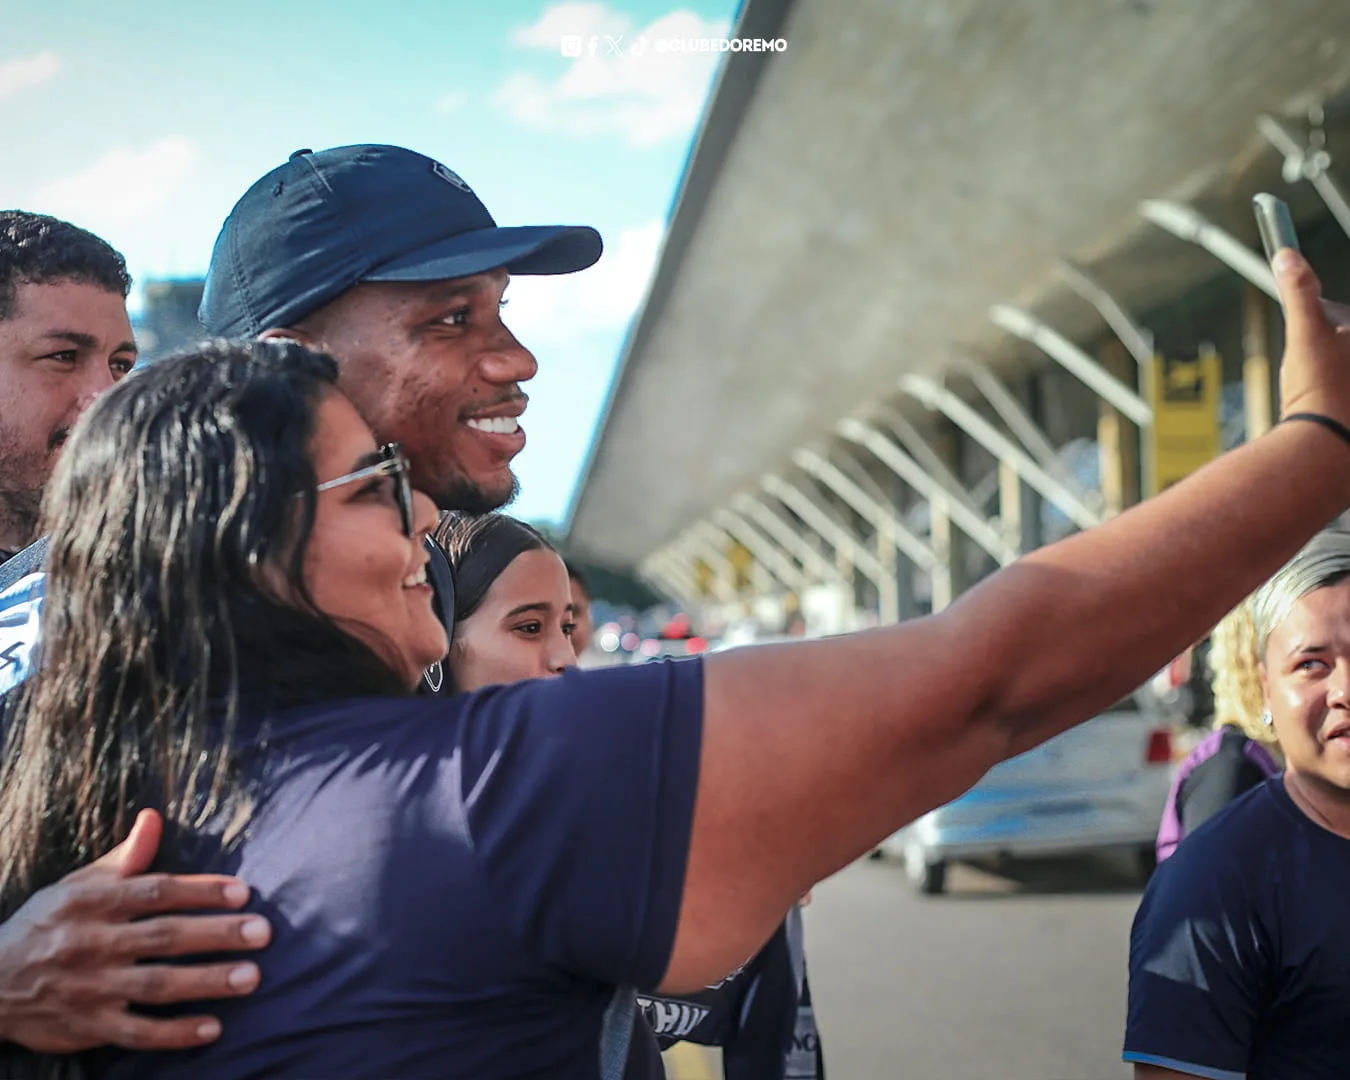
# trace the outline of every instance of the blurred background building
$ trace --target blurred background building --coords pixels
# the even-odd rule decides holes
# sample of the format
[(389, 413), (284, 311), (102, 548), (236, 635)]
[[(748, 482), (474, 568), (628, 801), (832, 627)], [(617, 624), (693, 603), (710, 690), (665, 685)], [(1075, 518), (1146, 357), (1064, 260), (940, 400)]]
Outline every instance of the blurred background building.
[(1180, 5), (1137, 0), (1095, 4), (953, 0), (939, 4), (880, 4), (866, 0), (746, 0), (736, 34), (788, 41), (785, 51), (728, 54), (692, 152), (657, 271), (634, 327), (567, 524), (570, 550), (603, 565), (637, 570), (712, 633), (830, 632), (932, 612), (1018, 554), (1109, 517), (1270, 424), (1281, 323), (1251, 214), (1251, 195), (1269, 190), (1287, 201), (1329, 296), (1350, 295), (1347, 123), (1350, 119), (1350, 4), (1307, 0)]

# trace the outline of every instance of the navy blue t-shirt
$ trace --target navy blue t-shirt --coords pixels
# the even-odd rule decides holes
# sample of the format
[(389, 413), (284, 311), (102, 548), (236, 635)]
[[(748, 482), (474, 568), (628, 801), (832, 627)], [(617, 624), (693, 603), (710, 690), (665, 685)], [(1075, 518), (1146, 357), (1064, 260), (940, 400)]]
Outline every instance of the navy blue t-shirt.
[(455, 697), (351, 700), (285, 713), (267, 725), (264, 750), (246, 770), (261, 783), (246, 836), (227, 856), (214, 858), (202, 843), (173, 869), (223, 869), (254, 888), (252, 907), (272, 920), (274, 941), (260, 953), (261, 987), (247, 998), (211, 1003), (225, 1030), (219, 1042), (200, 1051), (155, 1054), (103, 1053), (88, 1058), (96, 1077), (237, 1080), (244, 1077), (441, 1078), (597, 1078), (602, 1016), (618, 985), (654, 988), (669, 963), (683, 886), (702, 736), (702, 665), (697, 659), (563, 675)]
[(1278, 775), (1244, 794), (1186, 838), (1152, 878), (1136, 916), (1131, 937), (1129, 1003), (1124, 1058), (1214, 1080), (1339, 1080), (1350, 1075), (1350, 921), (1344, 917), (1350, 900), (1350, 842), (1317, 825), (1296, 807)]

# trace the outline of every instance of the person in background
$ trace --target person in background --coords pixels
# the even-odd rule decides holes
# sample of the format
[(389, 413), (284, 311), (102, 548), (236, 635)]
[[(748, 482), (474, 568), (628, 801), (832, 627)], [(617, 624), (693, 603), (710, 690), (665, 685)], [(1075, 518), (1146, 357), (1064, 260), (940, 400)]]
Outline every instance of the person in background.
[(1249, 602), (1242, 603), (1217, 625), (1209, 639), (1208, 664), (1212, 670), (1213, 731), (1196, 745), (1174, 773), (1156, 843), (1156, 856), (1159, 864), (1172, 855), (1183, 838), (1241, 794), (1279, 772), (1277, 735), (1263, 704), (1259, 657), (1256, 650), (1256, 633)]
[(575, 623), (572, 638), (578, 658), (582, 657), (588, 649), (592, 640), (594, 629), (592, 610), (592, 596), (589, 582), (583, 571), (574, 562), (568, 561), (566, 565), (572, 593)]
[[(542, 535), (528, 525), (503, 513), (478, 514), (442, 513), (432, 538), (445, 550), (456, 579), (455, 630), (447, 663), (452, 688), (464, 692), (490, 685), (558, 675), (575, 664), (577, 577)], [(768, 943), (744, 967), (714, 986), (693, 995), (638, 995), (638, 1004), (645, 1022), (637, 1027), (630, 1054), (629, 1076), (640, 1077), (660, 1069), (659, 1053), (682, 1041), (721, 1048), (725, 1080), (780, 1080), (790, 1073), (794, 1080), (824, 1080), (823, 1055), (809, 994), (800, 911), (795, 907)]]
[(1286, 770), (1238, 797), (1192, 834), (1156, 872), (1137, 911), (1131, 935), (1129, 999), (1124, 1055), (1140, 1080), (1243, 1077), (1249, 1080), (1343, 1080), (1350, 1057), (1350, 934), (1341, 915), (1350, 886), (1350, 533), (1330, 528), (1316, 537), (1252, 596), (1250, 607), (1264, 711), (1285, 755)]

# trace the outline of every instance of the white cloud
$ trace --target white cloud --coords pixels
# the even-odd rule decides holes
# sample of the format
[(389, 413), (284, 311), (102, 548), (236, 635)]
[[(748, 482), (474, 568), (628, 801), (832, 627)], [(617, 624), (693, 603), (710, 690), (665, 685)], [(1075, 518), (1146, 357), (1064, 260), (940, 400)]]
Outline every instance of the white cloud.
[(547, 8), (536, 23), (516, 29), (512, 40), (524, 48), (545, 49), (559, 56), (564, 36), (581, 42), (583, 54), (571, 60), (565, 72), (552, 82), (528, 71), (510, 75), (498, 90), (495, 102), (523, 125), (585, 137), (616, 133), (632, 146), (643, 147), (689, 136), (697, 123), (721, 54), (713, 52), (657, 52), (656, 43), (665, 39), (720, 38), (730, 33), (727, 20), (706, 20), (692, 11), (674, 11), (638, 28), (629, 17), (596, 3), (563, 3)]
[(46, 81), (56, 75), (62, 63), (56, 52), (46, 51), (31, 57), (0, 62), (0, 98)]
[(623, 32), (630, 24), (628, 17), (608, 10), (602, 3), (584, 2), (565, 2), (549, 5), (534, 24), (515, 28), (510, 38), (514, 44), (529, 48), (546, 48), (557, 52), (562, 37), (569, 35), (581, 35), (587, 37), (593, 34), (602, 35), (606, 32)]
[(594, 267), (575, 274), (552, 276), (513, 276), (507, 292), (509, 303), (503, 315), (507, 324), (528, 348), (536, 344), (555, 345), (568, 342), (588, 332), (623, 328), (636, 311), (644, 295), (657, 258), (664, 231), (662, 223), (654, 221), (644, 226), (623, 230)]
[(109, 152), (82, 171), (51, 182), (34, 192), (28, 204), (34, 209), (70, 220), (101, 235), (114, 232), (162, 207), (195, 169), (199, 157), (196, 145), (185, 137), (169, 136), (158, 140), (141, 151), (119, 148)]

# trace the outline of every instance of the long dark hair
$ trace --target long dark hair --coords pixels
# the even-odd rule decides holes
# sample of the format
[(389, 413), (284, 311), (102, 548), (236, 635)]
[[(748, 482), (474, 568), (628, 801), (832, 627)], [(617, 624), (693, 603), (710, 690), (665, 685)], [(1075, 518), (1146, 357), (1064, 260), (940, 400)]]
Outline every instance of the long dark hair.
[(232, 749), (239, 719), (326, 698), (407, 693), (402, 678), (370, 649), (316, 610), (303, 581), (302, 561), (314, 522), (316, 480), (310, 450), (318, 404), (335, 390), (336, 362), (290, 343), (221, 343), (158, 362), (107, 392), (77, 424), (45, 496), (43, 522), (51, 537), (43, 608), (40, 669), (23, 689), (0, 775), (0, 915), (7, 918), (32, 892), (116, 845), (143, 804), (158, 804), (179, 834), (232, 807), (236, 829), (240, 823)]

